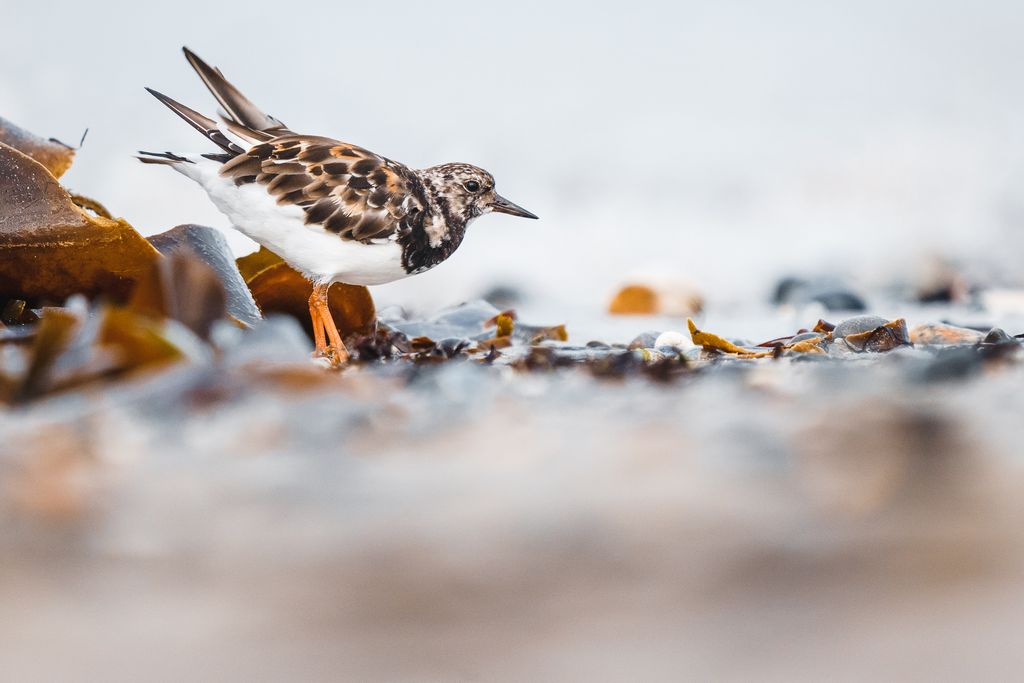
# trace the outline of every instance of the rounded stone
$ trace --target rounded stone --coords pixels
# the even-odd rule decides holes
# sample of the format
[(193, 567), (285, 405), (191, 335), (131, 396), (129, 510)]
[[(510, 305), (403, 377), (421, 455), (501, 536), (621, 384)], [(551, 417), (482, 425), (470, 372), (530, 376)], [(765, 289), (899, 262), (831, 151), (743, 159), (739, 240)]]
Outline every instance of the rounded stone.
[(888, 323), (889, 321), (878, 316), (867, 315), (849, 318), (839, 323), (833, 332), (833, 338), (838, 339), (844, 338), (850, 335), (859, 334), (872, 331)]

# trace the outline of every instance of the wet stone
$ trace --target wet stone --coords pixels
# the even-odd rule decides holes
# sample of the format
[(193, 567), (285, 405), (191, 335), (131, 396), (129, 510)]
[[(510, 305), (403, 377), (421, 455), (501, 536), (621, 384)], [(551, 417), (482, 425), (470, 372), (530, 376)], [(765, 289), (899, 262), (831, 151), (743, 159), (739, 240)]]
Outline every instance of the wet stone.
[(816, 341), (824, 338), (822, 334), (811, 332), (804, 332), (796, 335), (789, 339), (789, 343), (794, 344), (806, 341)]
[(843, 291), (827, 291), (812, 295), (810, 301), (822, 304), (828, 311), (865, 311), (867, 307), (863, 299), (851, 292)]
[(657, 339), (661, 333), (660, 331), (647, 331), (638, 335), (628, 343), (629, 350), (641, 348), (653, 348)]
[(502, 347), (510, 345), (533, 345), (548, 341), (567, 341), (568, 334), (563, 325), (547, 326), (529, 325), (516, 320), (515, 311), (500, 311), (486, 301), (476, 300), (446, 309), (425, 320), (406, 320), (389, 311), (388, 317), (381, 319), (390, 329), (401, 332), (411, 339), (420, 338), (435, 340), (450, 338), (467, 339), (476, 342), (483, 348), (494, 346)]
[(952, 325), (928, 323), (915, 326), (909, 333), (911, 342), (915, 344), (935, 346), (971, 345), (981, 342), (985, 335), (979, 331)]
[(485, 331), (485, 324), (499, 315), (501, 311), (485, 301), (477, 300), (453, 308), (445, 309), (425, 320), (411, 320), (391, 317), (382, 319), (391, 329), (402, 332), (410, 338), (423, 337), (438, 339), (453, 337), (471, 337), (479, 335), (490, 336), (494, 333)]
[(1009, 335), (1001, 328), (994, 328), (986, 334), (981, 342), (983, 344), (992, 346), (1010, 344), (1015, 345), (1019, 344), (1019, 341)]
[(837, 339), (841, 339), (853, 334), (860, 334), (872, 331), (888, 323), (889, 321), (878, 316), (865, 315), (849, 318), (844, 320), (837, 325), (833, 331), (833, 338)]

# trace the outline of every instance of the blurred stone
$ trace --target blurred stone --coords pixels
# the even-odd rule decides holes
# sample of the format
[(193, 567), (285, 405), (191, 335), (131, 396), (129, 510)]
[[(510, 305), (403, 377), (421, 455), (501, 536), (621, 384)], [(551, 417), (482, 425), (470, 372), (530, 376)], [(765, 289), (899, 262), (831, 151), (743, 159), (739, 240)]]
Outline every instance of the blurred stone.
[[(410, 339), (418, 337), (428, 337), (432, 339), (441, 339), (451, 337), (471, 337), (483, 333), (488, 322), (493, 320), (503, 312), (486, 301), (474, 300), (457, 306), (443, 309), (428, 318), (420, 320), (412, 320), (392, 316), (385, 320), (391, 328), (407, 335)], [(399, 311), (392, 311), (396, 316)]]
[(871, 315), (865, 315), (849, 318), (844, 320), (837, 325), (832, 332), (833, 338), (838, 339), (844, 338), (851, 334), (859, 334), (872, 331), (888, 322), (885, 318)]
[(653, 348), (657, 340), (661, 333), (660, 331), (646, 331), (635, 337), (628, 345), (628, 349), (630, 350), (646, 348)]
[(482, 350), (492, 347), (502, 348), (512, 345), (534, 345), (546, 341), (568, 341), (568, 334), (564, 325), (543, 326), (526, 324), (516, 320), (515, 311), (500, 311), (486, 301), (475, 300), (442, 310), (430, 317), (422, 320), (407, 320), (402, 318), (390, 317), (383, 321), (392, 330), (403, 334), (414, 342), (419, 339), (434, 346), (439, 340), (452, 339), (468, 339), (477, 343)]
[(91, 297), (102, 295), (117, 301), (126, 301), (136, 280), (147, 272), (160, 254), (126, 222), (94, 216), (76, 206), (68, 193), (41, 164), (9, 146), (0, 144), (0, 299), (13, 298), (29, 299), (30, 303), (61, 302), (72, 294), (81, 293)]
[(247, 364), (276, 363), (302, 363), (307, 362), (313, 349), (310, 340), (297, 320), (291, 316), (279, 315), (272, 315), (247, 330), (240, 330), (235, 326), (222, 322), (214, 331), (214, 336), (228, 366), (238, 366)]
[(951, 325), (930, 323), (915, 326), (909, 333), (910, 342), (917, 345), (942, 346), (967, 345), (979, 343), (984, 337), (984, 333), (974, 330)]
[(1018, 345), (1019, 341), (1009, 335), (1001, 328), (993, 328), (990, 332), (986, 334), (981, 342), (983, 344), (992, 346), (999, 345)]
[(212, 269), (219, 281), (226, 295), (227, 312), (234, 319), (248, 326), (252, 326), (261, 321), (262, 317), (250, 290), (241, 275), (226, 239), (221, 232), (209, 227), (191, 224), (177, 226), (163, 233), (148, 237), (149, 242), (162, 254), (168, 257), (175, 254), (187, 253), (196, 256)]
[[(274, 253), (262, 247), (258, 252), (237, 259), (238, 268), (263, 314), (278, 313), (291, 316), (298, 321), (312, 339), (312, 323), (309, 315), (308, 300), (312, 292), (312, 284)], [(334, 321), (343, 336), (372, 334), (376, 320), (376, 314), (372, 298), (367, 287), (336, 283), (329, 289), (329, 304)]]
[(823, 338), (822, 334), (815, 332), (806, 332), (792, 336), (789, 341), (790, 344), (800, 343), (806, 341), (817, 341)]
[(772, 302), (776, 305), (805, 305), (816, 302), (829, 311), (866, 311), (866, 304), (862, 298), (840, 282), (830, 278), (813, 279), (809, 280), (790, 276), (782, 279), (778, 282), (773, 293)]
[(609, 305), (609, 312), (613, 314), (628, 314), (653, 315), (658, 312), (658, 301), (657, 294), (649, 287), (637, 285), (624, 286), (617, 292)]
[(970, 297), (970, 286), (966, 276), (962, 273), (951, 263), (945, 259), (932, 257), (925, 260), (917, 269), (915, 273), (914, 294), (916, 300), (920, 303), (966, 303)]
[(75, 149), (53, 138), (45, 139), (31, 133), (0, 117), (0, 142), (30, 157), (42, 165), (55, 178), (59, 178), (71, 167), (76, 151)]
[(486, 291), (480, 298), (494, 306), (500, 309), (506, 309), (513, 308), (523, 303), (524, 295), (520, 289), (512, 285), (495, 285)]
[(667, 278), (648, 277), (622, 287), (613, 297), (609, 305), (609, 313), (619, 315), (663, 315), (689, 317), (700, 313), (703, 308), (703, 298), (692, 285), (677, 279)]
[(810, 301), (819, 303), (825, 307), (828, 311), (861, 311), (866, 310), (866, 304), (859, 296), (849, 291), (837, 290), (829, 290), (813, 293), (810, 297)]

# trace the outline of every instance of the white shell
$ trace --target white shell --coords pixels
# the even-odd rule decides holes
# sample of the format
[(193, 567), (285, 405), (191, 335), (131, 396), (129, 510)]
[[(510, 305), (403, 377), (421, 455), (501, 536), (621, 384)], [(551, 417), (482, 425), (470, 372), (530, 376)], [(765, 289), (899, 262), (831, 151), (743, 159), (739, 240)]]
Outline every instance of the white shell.
[(688, 333), (673, 331), (665, 331), (659, 335), (655, 342), (655, 348), (664, 346), (676, 348), (684, 352), (695, 347), (691, 337)]

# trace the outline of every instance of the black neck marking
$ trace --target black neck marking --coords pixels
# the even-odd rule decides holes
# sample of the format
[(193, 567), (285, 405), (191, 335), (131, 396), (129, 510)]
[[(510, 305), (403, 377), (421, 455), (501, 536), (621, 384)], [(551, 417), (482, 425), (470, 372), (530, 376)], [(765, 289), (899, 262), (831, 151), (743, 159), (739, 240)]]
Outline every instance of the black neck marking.
[[(402, 267), (408, 273), (422, 272), (435, 266), (450, 257), (459, 246), (465, 235), (466, 225), (464, 221), (453, 219), (448, 201), (431, 187), (426, 186), (414, 173), (409, 180), (413, 194), (422, 208), (415, 211), (403, 218), (398, 233), (398, 242), (402, 249)], [(443, 220), (444, 228), (440, 242), (436, 247), (431, 245), (425, 226), (428, 215), (434, 220)]]

